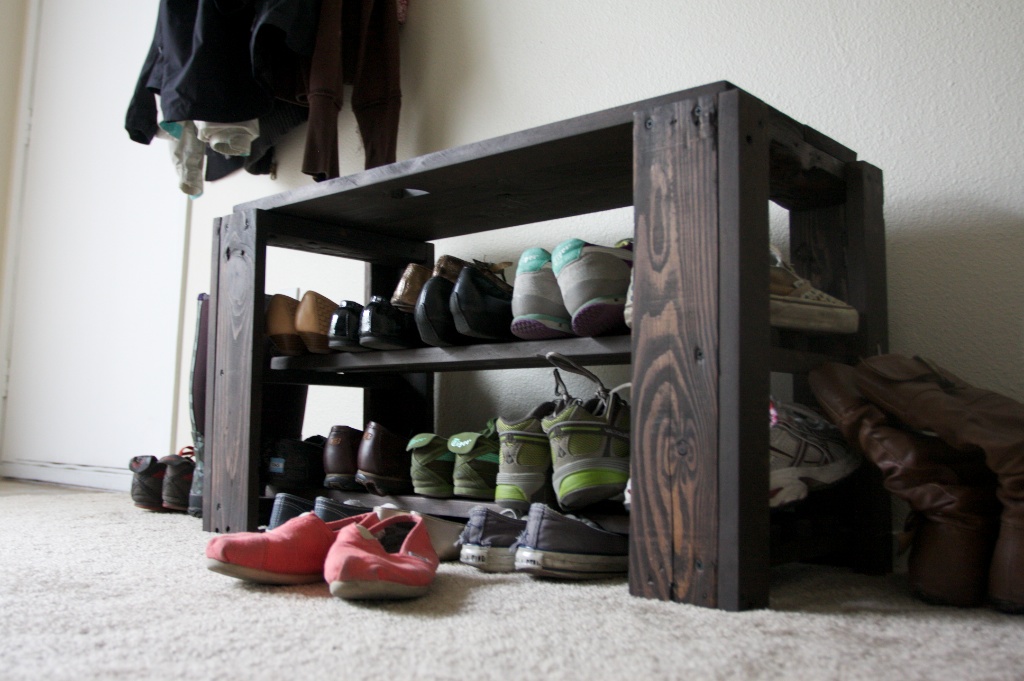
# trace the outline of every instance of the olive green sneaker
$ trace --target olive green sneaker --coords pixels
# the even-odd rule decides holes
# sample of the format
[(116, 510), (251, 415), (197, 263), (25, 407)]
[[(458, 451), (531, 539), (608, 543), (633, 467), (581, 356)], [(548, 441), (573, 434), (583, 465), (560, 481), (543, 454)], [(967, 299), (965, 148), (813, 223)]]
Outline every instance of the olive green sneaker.
[(496, 418), (491, 418), (482, 432), (465, 432), (456, 434), (450, 437), (446, 446), (455, 456), (453, 475), (454, 496), (492, 500), (494, 499), (500, 456), (500, 448), (496, 426)]
[(587, 377), (599, 386), (595, 397), (585, 401), (578, 398), (570, 400), (564, 408), (542, 419), (542, 427), (549, 439), (553, 471), (553, 485), (559, 505), (565, 510), (576, 510), (600, 501), (622, 498), (630, 472), (630, 407), (617, 393), (624, 386), (611, 390), (607, 389), (597, 376), (558, 353), (547, 353), (546, 358), (558, 367)]
[(448, 448), (448, 440), (433, 433), (422, 433), (412, 437), (407, 446), (407, 450), (411, 452), (411, 466), (410, 470), (414, 493), (424, 496), (439, 498), (450, 498), (454, 495), (453, 475), (456, 455)]
[(560, 406), (554, 401), (549, 401), (539, 406), (529, 414), (517, 420), (507, 420), (499, 417), (497, 423), (500, 445), (500, 459), (494, 499), (499, 506), (522, 513), (527, 513), (532, 502), (549, 503), (554, 497), (551, 476), (551, 451), (548, 437), (542, 426), (542, 418), (552, 415)]

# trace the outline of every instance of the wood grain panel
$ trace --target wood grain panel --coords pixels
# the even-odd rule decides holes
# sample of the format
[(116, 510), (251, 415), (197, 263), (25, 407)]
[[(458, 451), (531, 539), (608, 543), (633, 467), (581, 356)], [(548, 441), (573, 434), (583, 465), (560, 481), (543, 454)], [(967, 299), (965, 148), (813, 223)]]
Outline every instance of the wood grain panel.
[(250, 460), (260, 428), (261, 382), (253, 380), (262, 365), (262, 342), (254, 344), (254, 327), (263, 320), (262, 310), (265, 258), (256, 250), (264, 248), (257, 235), (256, 225), (251, 215), (235, 213), (220, 221), (220, 237), (216, 255), (216, 327), (213, 365), (216, 369), (213, 387), (212, 413), (206, 424), (212, 431), (207, 440), (208, 452), (216, 472), (211, 481), (212, 507), (208, 523), (212, 531), (227, 532), (255, 529), (257, 522), (257, 468)]
[(634, 595), (677, 600), (714, 607), (717, 599), (718, 512), (717, 443), (717, 343), (718, 221), (715, 98), (708, 96), (636, 112), (634, 176), (637, 263), (634, 271), (633, 386), (633, 432), (630, 590)]

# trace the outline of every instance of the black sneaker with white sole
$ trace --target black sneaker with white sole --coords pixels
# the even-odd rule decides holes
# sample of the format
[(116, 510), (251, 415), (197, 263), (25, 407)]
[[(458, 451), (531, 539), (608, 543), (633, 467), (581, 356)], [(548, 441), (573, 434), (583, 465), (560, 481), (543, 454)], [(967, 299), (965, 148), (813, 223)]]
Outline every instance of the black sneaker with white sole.
[(486, 572), (511, 572), (515, 570), (515, 550), (513, 546), (520, 534), (526, 529), (527, 521), (517, 517), (513, 510), (507, 509), (499, 512), (482, 505), (471, 508), (466, 526), (460, 536), (460, 561)]
[(536, 503), (531, 505), (526, 528), (519, 538), (515, 556), (515, 570), (533, 575), (566, 579), (598, 579), (620, 577), (628, 572), (628, 536), (606, 530), (591, 520), (562, 514), (543, 504)]

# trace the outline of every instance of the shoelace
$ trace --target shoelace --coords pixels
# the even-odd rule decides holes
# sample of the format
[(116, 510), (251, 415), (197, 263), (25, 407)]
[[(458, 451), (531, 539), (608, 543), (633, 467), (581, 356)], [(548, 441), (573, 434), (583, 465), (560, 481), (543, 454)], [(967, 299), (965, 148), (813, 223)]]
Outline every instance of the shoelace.
[(544, 356), (550, 363), (557, 367), (555, 371), (557, 393), (566, 397), (566, 405), (574, 402), (583, 403), (583, 399), (571, 397), (557, 372), (557, 368), (581, 375), (595, 383), (598, 387), (595, 395), (592, 399), (593, 407), (590, 411), (596, 416), (603, 416), (612, 409), (623, 408), (628, 408), (627, 402), (618, 393), (628, 388), (631, 389), (631, 382), (626, 382), (610, 390), (606, 387), (598, 376), (567, 357), (556, 352), (549, 352)]

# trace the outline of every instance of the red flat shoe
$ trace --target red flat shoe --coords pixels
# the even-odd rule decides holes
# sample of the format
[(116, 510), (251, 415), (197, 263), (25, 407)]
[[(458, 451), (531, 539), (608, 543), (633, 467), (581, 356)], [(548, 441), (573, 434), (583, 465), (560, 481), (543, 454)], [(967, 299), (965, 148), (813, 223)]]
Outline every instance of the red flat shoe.
[(218, 536), (211, 539), (206, 547), (207, 567), (212, 571), (251, 582), (282, 585), (312, 583), (323, 580), (325, 559), (340, 530), (360, 522), (375, 522), (376, 514), (368, 513), (326, 523), (313, 513), (304, 513), (267, 532), (249, 532)]
[(439, 559), (431, 543), (424, 517), (411, 514), (398, 514), (379, 521), (372, 515), (368, 524), (352, 524), (341, 529), (329, 551), (323, 567), (323, 578), (328, 582), (332, 596), (347, 599), (402, 599), (422, 596), (427, 592), (436, 575)]

